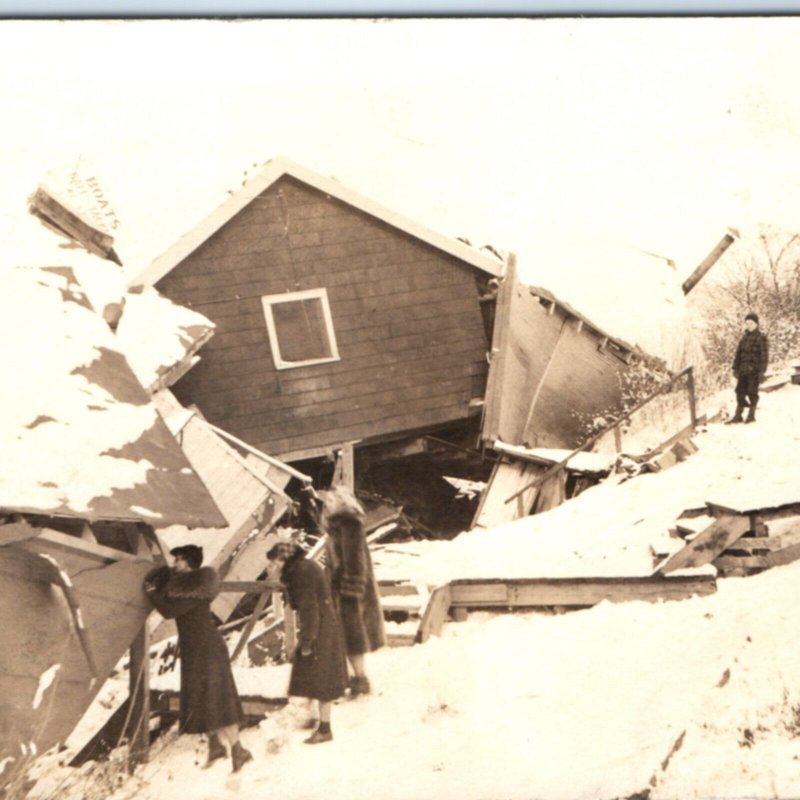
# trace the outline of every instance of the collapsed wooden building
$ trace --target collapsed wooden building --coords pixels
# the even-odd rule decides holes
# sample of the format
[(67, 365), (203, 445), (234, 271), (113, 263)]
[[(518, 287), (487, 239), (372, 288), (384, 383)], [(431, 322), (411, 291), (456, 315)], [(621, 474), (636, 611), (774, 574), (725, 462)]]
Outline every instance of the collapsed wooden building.
[[(15, 375), (14, 392), (6, 395), (0, 435), (11, 468), (0, 475), (0, 601), (0, 786), (17, 785), (34, 756), (65, 740), (128, 649), (132, 651), (130, 716), (140, 728), (145, 715), (133, 713), (132, 704), (146, 702), (150, 605), (141, 589), (142, 577), (175, 546), (189, 540), (204, 547), (207, 562), (230, 580), (255, 577), (263, 568), (263, 539), (291, 504), (283, 489), (290, 479), (307, 482), (305, 475), (227, 435), (175, 401), (167, 387), (196, 362), (196, 352), (213, 333), (213, 326), (196, 313), (178, 307), (153, 292), (127, 296), (101, 317), (70, 267), (26, 268), (6, 268), (2, 301), (2, 361), (9, 375)], [(231, 590), (217, 597), (213, 610), (220, 620), (228, 619), (244, 592)], [(125, 733), (147, 744), (147, 727)], [(168, 623), (156, 630), (156, 640), (175, 632)]]
[[(481, 433), (482, 445), (497, 452), (497, 460), (473, 521), (475, 527), (491, 527), (558, 504), (610, 469), (609, 459), (589, 453), (573, 459), (541, 489), (524, 491), (515, 503), (507, 503), (507, 499), (588, 439), (597, 417), (615, 416), (622, 407), (622, 377), (639, 351), (621, 339), (613, 337), (549, 291), (520, 283), (512, 256), (497, 293), (485, 407)], [(567, 474), (573, 477), (568, 491)]]
[(399, 439), (464, 420), (479, 413), (485, 384), (487, 337), (478, 296), (489, 280), (503, 274), (500, 259), (442, 236), (385, 209), (336, 182), (282, 159), (269, 162), (264, 170), (140, 274), (132, 285), (153, 286), (175, 302), (198, 310), (215, 323), (218, 333), (204, 350), (202, 362), (174, 387), (180, 402), (196, 404), (211, 422), (288, 463), (352, 450), (353, 442), (362, 446)]
[(215, 528), (227, 522), (122, 355), (108, 326), (90, 305), (70, 269), (6, 268), (0, 316), (2, 359), (7, 375), (14, 376), (13, 390), (7, 392), (0, 429), (8, 467), (0, 478), (0, 785), (23, 773), (31, 758), (64, 739), (82, 715), (101, 685), (143, 628), (151, 609), (141, 589), (142, 578), (163, 553), (155, 529), (170, 525)]
[(573, 447), (580, 434), (581, 421), (619, 404), (619, 372), (627, 368), (632, 347), (610, 336), (544, 290), (529, 290), (491, 249), (476, 250), (460, 240), (448, 238), (387, 209), (331, 179), (283, 159), (276, 159), (130, 282), (132, 287), (153, 287), (177, 303), (199, 311), (216, 325), (216, 336), (204, 347), (202, 362), (173, 387), (180, 403), (196, 406), (207, 420), (288, 463), (318, 458), (338, 459), (344, 479), (354, 483), (354, 448), (366, 462), (430, 450), (434, 437), (462, 431), (458, 444), (476, 450), (501, 440), (511, 445)]

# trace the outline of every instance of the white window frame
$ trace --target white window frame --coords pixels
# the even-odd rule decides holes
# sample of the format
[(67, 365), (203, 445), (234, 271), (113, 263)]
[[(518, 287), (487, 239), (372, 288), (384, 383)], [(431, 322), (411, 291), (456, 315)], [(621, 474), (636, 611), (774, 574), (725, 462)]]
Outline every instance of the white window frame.
[[(277, 369), (287, 369), (332, 362), (340, 360), (336, 338), (326, 288), (315, 289), (262, 296), (262, 303), (274, 364)], [(331, 356), (327, 357), (300, 361), (287, 361), (282, 358), (277, 331), (272, 313), (272, 306), (281, 303), (301, 301), (311, 299), (317, 299), (321, 301), (325, 325), (331, 352)]]

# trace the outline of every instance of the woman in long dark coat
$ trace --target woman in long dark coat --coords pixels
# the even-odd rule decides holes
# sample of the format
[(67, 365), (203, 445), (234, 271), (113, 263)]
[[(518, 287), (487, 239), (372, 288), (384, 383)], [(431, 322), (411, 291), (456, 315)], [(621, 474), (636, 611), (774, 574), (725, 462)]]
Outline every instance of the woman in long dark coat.
[(203, 549), (192, 544), (172, 549), (171, 554), (175, 559), (173, 568), (161, 567), (153, 571), (145, 578), (144, 590), (156, 609), (166, 618), (175, 618), (177, 625), (181, 664), (180, 705), (180, 732), (185, 733), (209, 733), (209, 749), (207, 766), (227, 754), (222, 739), (229, 742), (234, 772), (238, 771), (253, 756), (239, 742), (239, 728), (242, 718), (242, 708), (230, 666), (227, 648), (212, 619), (210, 604), (219, 592), (219, 581), (216, 571), (210, 567), (202, 567)]
[(323, 526), (329, 536), (326, 556), (333, 594), (342, 625), (347, 655), (354, 673), (350, 686), (351, 695), (366, 694), (372, 690), (365, 669), (365, 654), (383, 646), (386, 641), (382, 609), (364, 528), (364, 512), (362, 506), (350, 491), (342, 486), (324, 494)]
[(322, 567), (312, 560), (306, 559), (303, 549), (295, 542), (278, 542), (267, 553), (268, 560), (281, 570), (280, 575), (290, 605), (297, 612), (299, 632), (297, 649), (293, 656), (290, 682), (288, 692), (290, 696), (310, 698), (319, 701), (319, 726), (305, 742), (313, 744), (329, 741), (333, 738), (330, 724), (331, 704), (345, 693), (347, 669), (338, 621), (334, 610), (329, 583)]

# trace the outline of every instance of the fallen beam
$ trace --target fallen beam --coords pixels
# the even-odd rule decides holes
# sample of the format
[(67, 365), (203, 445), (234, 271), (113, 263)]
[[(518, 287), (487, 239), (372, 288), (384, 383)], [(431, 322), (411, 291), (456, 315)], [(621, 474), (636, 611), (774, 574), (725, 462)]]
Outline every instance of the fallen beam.
[(725, 550), (730, 547), (750, 529), (750, 521), (747, 516), (733, 515), (726, 515), (715, 519), (713, 523), (696, 536), (691, 542), (678, 552), (673, 555), (666, 563), (657, 570), (656, 575), (662, 575), (679, 570), (699, 567), (710, 563)]
[(456, 580), (450, 583), (450, 608), (496, 608), (555, 606), (590, 607), (604, 600), (615, 602), (638, 600), (652, 601), (685, 599), (695, 595), (701, 596), (711, 594), (717, 590), (714, 575), (666, 577), (655, 576), (639, 577), (559, 578), (524, 579)]
[[(288, 697), (263, 697), (248, 695), (241, 695), (242, 710), (245, 717), (245, 723), (255, 723), (269, 713), (285, 706), (288, 701)], [(179, 692), (170, 690), (152, 690), (151, 695), (151, 707), (154, 713), (178, 715), (180, 702)]]

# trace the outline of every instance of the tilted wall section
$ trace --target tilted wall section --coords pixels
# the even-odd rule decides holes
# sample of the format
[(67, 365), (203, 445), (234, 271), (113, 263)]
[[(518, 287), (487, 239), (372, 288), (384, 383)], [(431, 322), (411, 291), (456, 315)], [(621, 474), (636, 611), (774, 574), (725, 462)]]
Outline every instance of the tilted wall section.
[[(475, 268), (287, 175), (279, 179), (157, 283), (157, 288), (173, 300), (199, 310), (216, 324), (216, 334), (201, 352), (201, 362), (173, 388), (182, 404), (196, 404), (207, 419), (268, 453), (284, 457), (349, 440), (370, 439), (466, 418), (470, 399), (483, 396), (487, 372), (486, 341), (478, 299)], [(340, 357), (340, 361), (278, 370), (273, 361), (262, 306), (261, 296), (326, 288)]]

